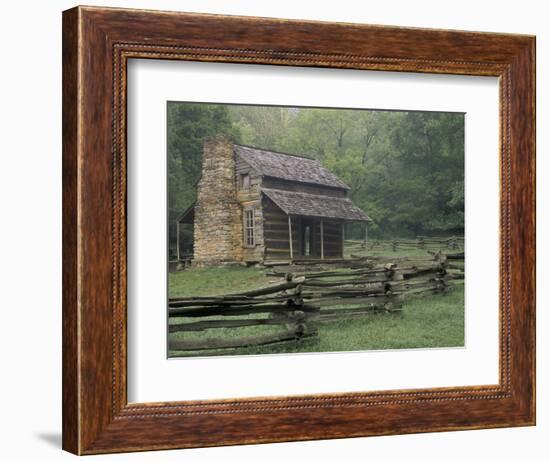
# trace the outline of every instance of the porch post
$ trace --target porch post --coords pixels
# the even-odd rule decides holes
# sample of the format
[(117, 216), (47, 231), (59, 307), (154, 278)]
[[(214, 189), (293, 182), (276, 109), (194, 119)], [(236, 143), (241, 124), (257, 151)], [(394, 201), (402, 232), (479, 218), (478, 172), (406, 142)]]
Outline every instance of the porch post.
[(178, 262), (181, 260), (180, 255), (180, 223), (181, 222), (177, 221), (176, 226), (176, 235), (177, 239), (176, 243), (177, 257)]
[(365, 249), (367, 249), (368, 239), (368, 225), (366, 221), (365, 222), (365, 226), (364, 233), (365, 231), (364, 238), (364, 245)]
[(321, 259), (324, 259), (324, 226), (322, 218), (320, 221), (320, 228), (321, 246)]
[(292, 230), (291, 217), (292, 216), (288, 215), (288, 220), (289, 238), (290, 256), (291, 261), (293, 258), (293, 249), (292, 234)]

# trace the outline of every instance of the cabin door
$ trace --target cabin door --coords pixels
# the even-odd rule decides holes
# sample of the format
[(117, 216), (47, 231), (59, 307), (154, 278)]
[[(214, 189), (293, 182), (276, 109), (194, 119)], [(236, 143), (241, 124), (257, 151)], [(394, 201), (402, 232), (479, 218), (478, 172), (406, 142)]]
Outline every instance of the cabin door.
[(314, 225), (313, 221), (309, 220), (302, 220), (301, 231), (301, 255), (304, 257), (310, 257), (314, 255)]

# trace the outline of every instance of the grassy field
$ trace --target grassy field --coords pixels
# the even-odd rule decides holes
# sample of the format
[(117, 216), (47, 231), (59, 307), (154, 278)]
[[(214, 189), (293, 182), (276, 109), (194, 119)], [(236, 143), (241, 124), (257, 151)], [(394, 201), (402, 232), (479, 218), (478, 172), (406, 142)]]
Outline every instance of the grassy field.
[[(412, 257), (417, 256), (424, 257), (428, 255), (427, 250), (415, 247), (411, 247), (406, 249), (402, 248), (398, 248), (396, 252), (386, 246), (381, 246), (370, 248), (368, 251), (362, 248), (358, 245), (346, 245), (344, 248), (344, 257), (349, 258), (353, 256), (382, 256), (399, 258), (400, 257)], [(461, 251), (457, 249), (443, 248), (441, 251), (451, 253)]]
[[(229, 354), (233, 355), (252, 354), (370, 350), (443, 347), (464, 347), (464, 289), (461, 283), (448, 293), (413, 299), (406, 302), (401, 313), (395, 314), (374, 314), (351, 320), (335, 321), (323, 323), (319, 326), (319, 337), (296, 343), (244, 348), (228, 351), (213, 352), (212, 355)], [(281, 280), (266, 277), (263, 270), (252, 267), (230, 266), (204, 269), (192, 269), (171, 273), (169, 277), (169, 297), (179, 297), (216, 295), (233, 293), (277, 283)], [(170, 336), (175, 339), (194, 339), (214, 337), (228, 338), (280, 331), (282, 327), (265, 325), (230, 329), (213, 329), (200, 332), (177, 332)], [(426, 255), (425, 250), (413, 250), (379, 253), (388, 256), (414, 256)], [(171, 351), (169, 355), (173, 357), (192, 354)], [(170, 324), (189, 321), (185, 319), (171, 319)], [(354, 254), (362, 253), (354, 250)]]
[[(202, 296), (219, 295), (240, 292), (269, 285), (270, 280), (265, 275), (263, 271), (253, 267), (232, 266), (203, 268), (190, 268), (182, 271), (169, 273), (169, 298), (181, 297)], [(280, 282), (280, 278), (275, 280)]]

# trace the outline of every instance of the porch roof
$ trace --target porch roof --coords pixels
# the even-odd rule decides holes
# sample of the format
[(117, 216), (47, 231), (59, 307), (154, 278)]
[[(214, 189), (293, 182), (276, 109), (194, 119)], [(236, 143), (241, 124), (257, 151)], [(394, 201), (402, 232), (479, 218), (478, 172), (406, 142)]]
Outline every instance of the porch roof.
[(176, 217), (176, 222), (180, 223), (181, 224), (192, 224), (194, 221), (194, 209), (196, 204), (196, 200), (195, 202)]
[(335, 197), (320, 195), (315, 195), (306, 193), (262, 188), (262, 192), (268, 197), (283, 211), (289, 215), (298, 215), (310, 217), (323, 218), (357, 222), (367, 222), (371, 220), (366, 213), (353, 204), (349, 198), (345, 197)]

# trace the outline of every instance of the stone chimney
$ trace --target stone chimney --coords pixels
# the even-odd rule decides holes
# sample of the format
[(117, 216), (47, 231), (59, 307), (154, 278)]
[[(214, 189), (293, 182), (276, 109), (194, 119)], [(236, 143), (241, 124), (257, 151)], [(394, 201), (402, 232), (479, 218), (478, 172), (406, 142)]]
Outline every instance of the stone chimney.
[(238, 261), (242, 260), (242, 211), (236, 197), (235, 162), (232, 139), (226, 135), (206, 139), (203, 148), (202, 175), (197, 187), (197, 197), (194, 214), (194, 261), (198, 266)]

